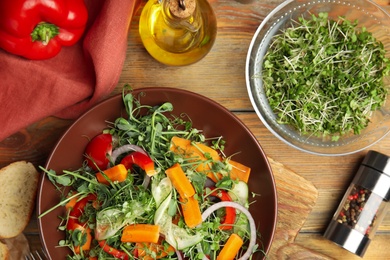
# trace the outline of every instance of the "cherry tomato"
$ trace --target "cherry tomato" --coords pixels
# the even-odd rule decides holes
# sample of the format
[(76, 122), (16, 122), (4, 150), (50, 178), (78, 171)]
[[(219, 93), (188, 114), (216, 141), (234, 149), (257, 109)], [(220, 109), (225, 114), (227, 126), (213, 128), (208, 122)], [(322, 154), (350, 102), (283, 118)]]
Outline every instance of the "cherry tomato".
[(92, 139), (87, 145), (85, 151), (85, 155), (87, 162), (88, 166), (95, 170), (105, 170), (109, 163), (109, 159), (107, 155), (111, 155), (113, 147), (112, 144), (112, 134), (99, 134)]
[(137, 165), (146, 172), (147, 175), (151, 176), (155, 174), (156, 173), (153, 160), (147, 155), (143, 153), (139, 152), (133, 152), (121, 159), (121, 164), (123, 164), (126, 168), (127, 169), (131, 169), (135, 163), (135, 165)]

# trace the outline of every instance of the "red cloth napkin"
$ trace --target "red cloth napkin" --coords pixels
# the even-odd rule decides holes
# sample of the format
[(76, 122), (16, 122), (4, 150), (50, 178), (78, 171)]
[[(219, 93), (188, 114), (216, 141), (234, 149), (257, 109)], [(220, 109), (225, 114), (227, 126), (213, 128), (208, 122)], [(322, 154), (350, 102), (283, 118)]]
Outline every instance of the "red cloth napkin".
[(39, 120), (52, 115), (73, 120), (110, 93), (117, 86), (126, 55), (128, 31), (131, 19), (135, 10), (138, 0), (122, 0), (118, 1), (102, 0), (85, 0), (89, 15), (87, 27), (83, 37), (76, 45), (69, 47), (64, 47), (58, 55), (51, 59), (38, 61), (28, 60), (6, 52), (0, 49), (0, 118), (1, 125), (0, 136), (1, 141), (25, 127)]

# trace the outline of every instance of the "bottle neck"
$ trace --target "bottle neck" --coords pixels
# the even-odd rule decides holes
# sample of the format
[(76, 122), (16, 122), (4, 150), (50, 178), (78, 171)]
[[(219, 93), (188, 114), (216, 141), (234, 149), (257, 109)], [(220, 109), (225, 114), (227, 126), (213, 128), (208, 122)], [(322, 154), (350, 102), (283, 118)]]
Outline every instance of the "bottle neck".
[(164, 18), (168, 26), (178, 29), (183, 29), (188, 31), (192, 33), (195, 33), (201, 29), (202, 23), (202, 19), (201, 14), (197, 5), (197, 0), (162, 0), (162, 11), (164, 15)]

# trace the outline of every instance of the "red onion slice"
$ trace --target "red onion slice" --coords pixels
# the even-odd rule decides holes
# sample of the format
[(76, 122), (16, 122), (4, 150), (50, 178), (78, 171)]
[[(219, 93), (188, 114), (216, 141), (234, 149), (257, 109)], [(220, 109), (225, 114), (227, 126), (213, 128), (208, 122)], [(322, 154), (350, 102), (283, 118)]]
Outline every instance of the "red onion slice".
[(248, 209), (238, 203), (234, 202), (227, 201), (223, 201), (214, 204), (205, 210), (202, 214), (202, 220), (204, 221), (215, 211), (221, 208), (228, 207), (232, 207), (239, 210), (240, 211), (246, 216), (249, 222), (250, 230), (250, 239), (248, 247), (246, 252), (245, 253), (239, 260), (245, 260), (249, 259), (252, 253), (253, 249), (256, 244), (256, 229), (255, 222), (251, 214), (248, 210)]
[(175, 254), (176, 252), (177, 258), (179, 260), (183, 260), (183, 258), (181, 254), (178, 250), (175, 249)]
[(112, 152), (111, 156), (111, 160), (114, 164), (119, 155), (120, 155), (124, 153), (133, 152), (140, 152), (144, 154), (149, 156), (145, 150), (139, 146), (131, 144), (127, 144), (122, 146), (121, 146), (117, 148)]
[(143, 181), (142, 186), (146, 188), (149, 186), (151, 179), (151, 177), (146, 174), (145, 175)]

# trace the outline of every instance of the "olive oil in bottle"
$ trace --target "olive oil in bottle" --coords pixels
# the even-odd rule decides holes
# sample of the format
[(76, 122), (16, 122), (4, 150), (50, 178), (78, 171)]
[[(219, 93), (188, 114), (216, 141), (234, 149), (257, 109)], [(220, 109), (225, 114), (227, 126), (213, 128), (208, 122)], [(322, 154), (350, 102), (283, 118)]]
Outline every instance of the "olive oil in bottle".
[(207, 0), (149, 0), (144, 7), (140, 17), (139, 32), (144, 46), (151, 56), (161, 63), (168, 65), (177, 66), (188, 65), (196, 62), (203, 58), (211, 49), (215, 40), (217, 28), (215, 15), (210, 5)]

